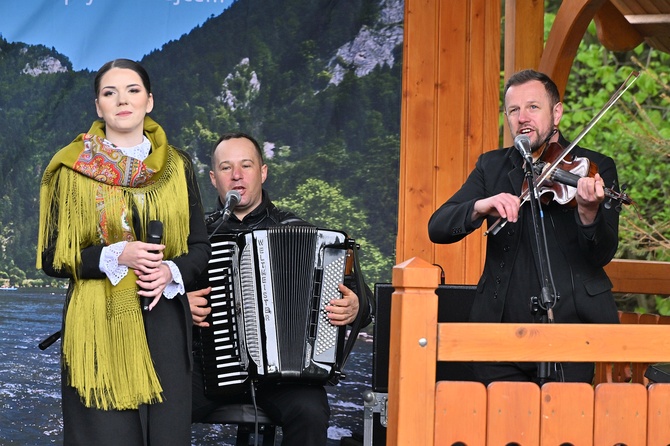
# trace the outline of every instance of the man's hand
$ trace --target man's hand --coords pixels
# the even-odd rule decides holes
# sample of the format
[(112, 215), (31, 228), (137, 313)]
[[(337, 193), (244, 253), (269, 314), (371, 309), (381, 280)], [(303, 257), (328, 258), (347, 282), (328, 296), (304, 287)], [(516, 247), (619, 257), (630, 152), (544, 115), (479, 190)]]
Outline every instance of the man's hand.
[(598, 212), (601, 202), (605, 199), (604, 185), (604, 181), (597, 172), (593, 178), (589, 177), (583, 177), (579, 179), (577, 186), (577, 192), (575, 198), (577, 202), (579, 216), (583, 225), (588, 225), (594, 222)]
[(211, 287), (187, 293), (190, 309), (192, 316), (193, 324), (200, 327), (209, 327), (209, 323), (205, 322), (206, 317), (210, 314), (211, 308), (208, 304), (206, 297), (211, 291)]
[(359, 298), (352, 290), (342, 284), (339, 285), (339, 290), (342, 294), (342, 298), (338, 299), (332, 299), (325, 308), (328, 317), (331, 324), (338, 326), (342, 326), (350, 324), (355, 320), (359, 310)]
[(508, 193), (502, 193), (483, 199), (477, 200), (473, 207), (473, 212), (471, 218), (474, 221), (487, 216), (499, 217), (504, 218), (513, 223), (517, 221), (520, 207), (521, 205), (519, 197)]

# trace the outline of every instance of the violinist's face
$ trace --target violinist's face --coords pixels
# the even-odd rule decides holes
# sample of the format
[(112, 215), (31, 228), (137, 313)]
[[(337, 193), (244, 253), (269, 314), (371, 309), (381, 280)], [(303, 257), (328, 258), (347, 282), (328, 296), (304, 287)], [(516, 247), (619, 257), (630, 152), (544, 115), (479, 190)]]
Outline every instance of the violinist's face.
[[(512, 86), (508, 89), (505, 98), (505, 112), (512, 138), (525, 133), (530, 139), (533, 152), (540, 148), (553, 129), (558, 127), (563, 111), (562, 103), (551, 104), (551, 100), (544, 86), (540, 81), (533, 80), (523, 84)], [(551, 139), (559, 137), (556, 135)]]

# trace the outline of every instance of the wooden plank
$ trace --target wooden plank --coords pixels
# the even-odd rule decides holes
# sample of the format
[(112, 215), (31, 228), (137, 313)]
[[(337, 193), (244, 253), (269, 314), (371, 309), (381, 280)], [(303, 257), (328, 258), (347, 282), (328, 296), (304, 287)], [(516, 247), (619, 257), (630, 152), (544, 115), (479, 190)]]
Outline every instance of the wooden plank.
[[(468, 24), (469, 10), (467, 2), (442, 2), (440, 6), (438, 37), (439, 55), (438, 67), (439, 71), (437, 104), (435, 128), (437, 141), (449, 142), (434, 145), (435, 157), (435, 192), (433, 210), (438, 208), (461, 187), (472, 167), (467, 158), (467, 143), (466, 134), (469, 97), (468, 93), (469, 85), (468, 79), (469, 67), (469, 29)], [(469, 239), (461, 243), (451, 244), (434, 244), (435, 259), (448, 273), (447, 282), (452, 283), (465, 283), (465, 260)]]
[[(500, 86), (499, 88), (501, 22), (500, 18), (501, 0), (485, 0), (473, 3), (470, 16), (470, 48), (469, 79), (466, 134), (467, 138), (467, 158), (469, 167), (467, 174), (473, 169), (481, 153), (499, 148), (499, 132)], [(464, 240), (466, 250), (464, 283), (477, 283), (483, 270), (486, 251), (486, 239), (483, 235), (483, 227)]]
[(531, 68), (535, 69), (538, 65), (544, 48), (544, 2), (531, 2), (524, 0), (506, 0), (505, 5), (505, 76), (507, 80), (514, 72), (524, 69)]
[(485, 386), (478, 382), (450, 381), (439, 381), (436, 387), (435, 438), (434, 444), (446, 444), (451, 445), (461, 443), (468, 445), (484, 445), (486, 441), (486, 421), (487, 391)]
[(642, 261), (614, 259), (604, 268), (613, 284), (613, 291), (621, 293), (656, 294), (665, 295), (670, 294), (670, 262), (646, 261)]
[[(632, 382), (636, 383), (640, 383), (646, 385), (649, 383), (647, 378), (644, 375), (650, 363), (648, 362), (640, 362), (632, 364)], [(658, 324), (659, 319), (659, 315), (655, 314), (639, 314), (638, 324), (647, 324), (654, 325)]]
[(651, 384), (648, 388), (648, 426), (647, 430), (648, 434), (647, 444), (652, 445), (666, 445), (670, 444), (670, 384)]
[(647, 392), (644, 386), (640, 384), (629, 384), (608, 383), (598, 385), (595, 390), (594, 427), (594, 445), (615, 445), (619, 444), (630, 445), (647, 445), (646, 439), (647, 421)]
[(439, 323), (438, 328), (438, 361), (545, 361), (558, 362), (562, 361), (587, 362), (607, 361), (658, 362), (670, 362), (670, 331), (666, 326), (656, 325), (592, 324), (542, 324), (486, 323)]
[(540, 415), (540, 389), (536, 384), (528, 382), (492, 382), (488, 387), (487, 426), (487, 445), (505, 445), (509, 444), (530, 445), (539, 445)]
[(405, 5), (401, 117), (400, 130), (400, 154), (398, 220), (398, 236), (396, 246), (396, 259), (397, 263), (416, 256), (428, 259), (433, 259), (433, 246), (427, 236), (427, 223), (434, 210), (433, 170), (434, 164), (433, 149), (436, 145), (434, 124), (436, 111), (435, 99), (436, 95), (437, 27), (436, 15), (440, 4), (439, 0), (406, 0)]
[(591, 385), (584, 383), (558, 383), (552, 382), (541, 386), (541, 431), (540, 446), (555, 446), (561, 444), (570, 444), (588, 446), (593, 446), (594, 406), (594, 391)]
[[(434, 148), (436, 163), (433, 167), (435, 185), (434, 210), (440, 206), (462, 186), (480, 154), (498, 147), (499, 75), (500, 69), (500, 0), (471, 0), (467, 1), (441, 1), (439, 13), (439, 52), (437, 94), (437, 105), (435, 126), (437, 143)], [(452, 283), (477, 283), (483, 267), (485, 250), (485, 240), (480, 231), (459, 243), (444, 245), (434, 245), (435, 262), (443, 266), (448, 273), (447, 280)], [(426, 175), (427, 169), (417, 174)]]

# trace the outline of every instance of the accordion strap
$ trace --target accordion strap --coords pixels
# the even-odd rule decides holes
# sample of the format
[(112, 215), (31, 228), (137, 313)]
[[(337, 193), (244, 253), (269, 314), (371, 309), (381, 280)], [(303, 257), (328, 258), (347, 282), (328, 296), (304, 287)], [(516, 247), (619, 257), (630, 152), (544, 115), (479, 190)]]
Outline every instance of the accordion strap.
[(354, 321), (351, 325), (350, 333), (346, 341), (339, 363), (336, 364), (336, 372), (329, 382), (332, 384), (336, 384), (341, 376), (347, 359), (354, 346), (354, 344), (362, 327), (368, 323), (373, 311), (371, 306), (374, 301), (372, 292), (365, 282), (360, 266), (358, 252), (358, 246), (353, 246), (352, 250), (353, 254), (353, 276), (356, 293), (359, 299), (359, 311)]

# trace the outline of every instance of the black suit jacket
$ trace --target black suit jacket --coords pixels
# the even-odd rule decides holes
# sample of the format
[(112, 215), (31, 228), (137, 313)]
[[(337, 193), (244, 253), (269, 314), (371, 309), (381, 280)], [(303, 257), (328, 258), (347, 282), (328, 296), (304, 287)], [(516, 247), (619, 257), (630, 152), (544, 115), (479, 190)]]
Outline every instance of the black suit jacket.
[[(555, 322), (583, 322), (618, 323), (617, 308), (611, 291), (612, 285), (603, 268), (614, 257), (618, 244), (618, 214), (614, 207), (607, 209), (601, 204), (595, 223), (584, 226), (580, 221), (575, 208), (553, 202), (543, 207), (545, 228), (549, 244), (550, 266), (559, 296), (554, 310)], [(533, 233), (530, 204), (522, 205), (519, 221), (506, 224), (497, 235), (488, 235), (484, 270), (479, 282), (470, 320), (483, 322), (523, 322), (529, 303), (525, 296), (539, 293), (540, 285), (536, 257), (529, 243)], [(471, 217), (475, 201), (504, 192), (520, 196), (524, 180), (523, 160), (514, 148), (510, 147), (485, 153), (480, 156), (475, 167), (462, 187), (432, 215), (428, 226), (430, 238), (434, 243), (455, 243), (483, 225), (483, 219), (472, 222)], [(618, 180), (615, 164), (611, 158), (576, 146), (571, 152), (574, 156), (587, 158), (596, 165), (607, 186), (616, 185)], [(489, 217), (486, 222), (489, 226), (498, 219)], [(567, 148), (567, 141), (561, 137), (560, 143)]]

